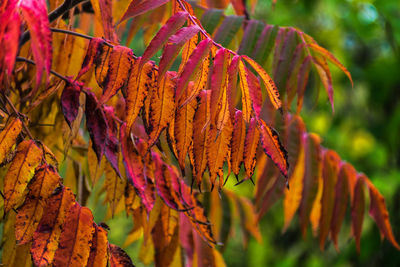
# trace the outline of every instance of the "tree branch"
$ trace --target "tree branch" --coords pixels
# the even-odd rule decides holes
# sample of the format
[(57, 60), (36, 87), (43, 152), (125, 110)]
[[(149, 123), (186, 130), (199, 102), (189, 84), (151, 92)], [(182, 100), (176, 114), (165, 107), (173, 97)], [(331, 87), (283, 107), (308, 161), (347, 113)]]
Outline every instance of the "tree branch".
[[(50, 70), (50, 73), (63, 80), (66, 82), (70, 83), (70, 80), (66, 77), (60, 74), (59, 73), (52, 70)], [(34, 65), (35, 65), (37, 64), (33, 61), (23, 57), (18, 57), (20, 56), (16, 57), (16, 61), (20, 62), (24, 62)]]
[[(57, 8), (53, 11), (49, 13), (48, 18), (49, 18), (49, 22), (51, 22), (55, 20), (67, 12), (74, 7), (83, 2), (86, 2), (90, 0), (65, 0), (64, 3)], [(22, 35), (20, 41), (19, 47), (21, 47), (30, 39), (30, 35), (29, 31), (25, 31)]]

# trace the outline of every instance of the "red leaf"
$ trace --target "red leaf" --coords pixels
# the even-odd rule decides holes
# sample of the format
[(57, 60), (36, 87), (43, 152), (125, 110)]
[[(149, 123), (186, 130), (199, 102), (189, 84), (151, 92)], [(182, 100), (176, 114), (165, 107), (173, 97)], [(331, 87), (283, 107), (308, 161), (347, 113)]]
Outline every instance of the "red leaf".
[(148, 188), (146, 177), (144, 175), (144, 164), (142, 159), (135, 147), (129, 135), (127, 137), (126, 129), (126, 125), (125, 123), (120, 126), (120, 139), (122, 150), (123, 160), (128, 180), (132, 183), (148, 212), (152, 210), (155, 200), (154, 196), (154, 192)]
[[(220, 106), (220, 102), (223, 101), (222, 98), (223, 93), (226, 89), (227, 77), (227, 69), (229, 62), (229, 52), (224, 48), (220, 48), (216, 53), (214, 59), (212, 72), (211, 79), (210, 90), (211, 88), (210, 110), (211, 114), (210, 115), (211, 124), (214, 125), (216, 122), (218, 110)], [(220, 130), (222, 129), (217, 129)]]
[(160, 6), (165, 4), (166, 3), (170, 1), (168, 0), (134, 0), (132, 1), (131, 1), (125, 13), (122, 17), (120, 22), (128, 18), (134, 17), (143, 14)]
[(42, 0), (25, 0), (20, 2), (19, 1), (23, 16), (27, 23), (30, 32), (31, 40), (31, 46), (33, 55), (35, 60), (37, 72), (36, 77), (36, 86), (40, 85), (43, 69), (49, 74), (50, 73), (52, 58), (52, 35), (50, 29), (47, 10), (47, 6), (46, 1)]
[(173, 35), (168, 39), (168, 43), (164, 49), (159, 65), (159, 80), (163, 77), (165, 73), (172, 65), (177, 56), (178, 56), (179, 52), (185, 43), (189, 41), (192, 37), (198, 33), (200, 29), (197, 25), (192, 25), (194, 26), (185, 27), (177, 31), (175, 35)]
[(232, 123), (234, 123), (235, 117), (235, 104), (237, 92), (237, 83), (238, 69), (238, 65), (240, 58), (241, 57), (237, 55), (232, 58), (232, 59), (230, 64), (228, 68), (228, 78), (227, 93), (229, 109), (229, 113), (231, 117)]
[(387, 210), (384, 197), (380, 194), (376, 187), (366, 178), (366, 182), (369, 189), (370, 201), (370, 207), (369, 212), (370, 216), (374, 219), (380, 231), (382, 239), (385, 236), (391, 244), (397, 249), (400, 250), (400, 247), (395, 238), (393, 234), (389, 219), (389, 214)]
[(187, 87), (190, 80), (193, 76), (195, 72), (202, 62), (203, 60), (209, 52), (212, 43), (212, 39), (205, 39), (200, 42), (190, 56), (189, 59), (185, 65), (179, 79), (175, 95), (177, 104)]
[(168, 20), (164, 25), (157, 33), (148, 46), (144, 52), (140, 62), (139, 70), (160, 48), (167, 42), (168, 38), (176, 32), (179, 28), (183, 26), (189, 14), (186, 12), (178, 12), (168, 19)]
[(114, 108), (111, 106), (104, 105), (104, 113), (107, 124), (108, 125), (107, 138), (105, 146), (105, 155), (107, 159), (119, 177), (122, 177), (119, 170), (118, 163), (119, 146), (118, 135), (118, 126), (116, 121), (117, 119), (114, 113)]
[(93, 65), (95, 61), (100, 55), (102, 51), (102, 45), (103, 47), (105, 41), (101, 38), (95, 37), (90, 40), (88, 48), (80, 70), (76, 78), (77, 79), (78, 79), (88, 71)]
[(337, 182), (335, 188), (334, 206), (331, 224), (331, 238), (334, 244), (337, 251), (338, 251), (338, 236), (346, 211), (349, 198), (349, 183), (348, 181), (351, 174), (349, 170), (346, 166), (351, 166), (346, 163), (341, 163), (341, 167), (338, 176)]
[(246, 126), (243, 117), (242, 111), (238, 110), (237, 110), (235, 114), (235, 119), (232, 137), (231, 146), (231, 167), (233, 172), (236, 176), (237, 178), (240, 171), (241, 165), (243, 161), (244, 147), (246, 136)]
[(323, 190), (321, 202), (321, 214), (319, 224), (319, 233), (320, 249), (324, 251), (325, 240), (329, 233), (332, 219), (335, 202), (335, 188), (339, 169), (340, 157), (336, 152), (330, 150), (324, 153), (323, 164), (323, 172), (322, 170), (323, 178)]
[[(19, 16), (18, 12), (12, 12), (8, 20), (4, 14), (3, 15), (0, 21), (5, 27), (3, 34), (0, 27), (0, 44), (3, 50), (2, 55), (4, 55), (4, 61), (7, 71), (7, 75), (11, 75), (14, 68), (15, 60), (18, 53), (20, 32), (21, 22), (20, 16)], [(9, 11), (13, 10), (13, 6), (8, 6), (5, 8)], [(12, 2), (11, 0), (7, 2)]]
[(95, 152), (99, 163), (102, 158), (104, 153), (107, 140), (107, 136), (108, 130), (107, 122), (103, 110), (99, 104), (95, 95), (91, 92), (86, 92), (86, 107), (85, 111), (86, 117), (86, 123), (92, 142), (93, 149)]
[(360, 241), (363, 221), (364, 217), (365, 205), (364, 182), (364, 175), (358, 175), (356, 183), (354, 189), (354, 197), (353, 201), (351, 205), (352, 230), (353, 235), (355, 238), (357, 251), (360, 252)]
[(274, 129), (270, 127), (261, 119), (258, 120), (261, 136), (261, 140), (264, 151), (272, 160), (279, 169), (284, 176), (287, 177), (288, 166), (287, 153), (285, 149), (282, 145), (280, 141), (277, 133)]
[(258, 79), (251, 71), (246, 68), (246, 76), (249, 88), (249, 91), (251, 100), (253, 107), (254, 112), (257, 118), (260, 116), (262, 105), (263, 104), (262, 99), (262, 94), (260, 84)]
[(304, 238), (306, 234), (307, 226), (314, 201), (318, 191), (319, 179), (321, 175), (321, 153), (320, 141), (318, 136), (314, 134), (309, 134), (303, 138), (305, 138), (305, 172), (304, 176), (303, 187), (302, 200), (300, 206), (300, 223), (302, 231)]
[(61, 106), (64, 117), (71, 129), (72, 129), (72, 124), (75, 120), (78, 114), (80, 104), (79, 102), (80, 94), (83, 84), (77, 81), (74, 81), (70, 80), (66, 85), (61, 95)]

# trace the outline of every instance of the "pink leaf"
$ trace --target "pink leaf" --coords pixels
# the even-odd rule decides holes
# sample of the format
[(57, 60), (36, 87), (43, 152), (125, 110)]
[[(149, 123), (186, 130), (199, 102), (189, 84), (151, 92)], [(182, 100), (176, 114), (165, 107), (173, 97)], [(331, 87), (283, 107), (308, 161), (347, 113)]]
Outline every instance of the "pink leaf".
[(132, 0), (130, 4), (125, 13), (121, 19), (121, 22), (126, 19), (140, 15), (146, 12), (156, 8), (170, 1), (168, 0)]

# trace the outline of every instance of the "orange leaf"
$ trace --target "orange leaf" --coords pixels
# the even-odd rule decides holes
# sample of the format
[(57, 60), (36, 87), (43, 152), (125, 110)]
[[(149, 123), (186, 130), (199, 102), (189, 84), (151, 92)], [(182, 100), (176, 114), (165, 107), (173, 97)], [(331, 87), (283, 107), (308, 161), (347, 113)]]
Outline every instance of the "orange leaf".
[(94, 222), (94, 227), (95, 231), (93, 235), (91, 243), (91, 247), (88, 261), (86, 266), (89, 267), (96, 267), (107, 266), (108, 258), (108, 247), (107, 232), (101, 226), (97, 226)]
[(131, 49), (123, 46), (114, 46), (111, 52), (109, 59), (109, 66), (108, 71), (103, 84), (103, 94), (99, 102), (105, 103), (121, 89), (125, 85), (129, 75), (130, 70), (134, 60), (133, 58), (133, 54)]
[(250, 90), (248, 82), (246, 75), (247, 69), (242, 61), (240, 60), (238, 64), (240, 81), (240, 84), (242, 96), (242, 108), (244, 120), (249, 123), (252, 110), (250, 94)]
[(93, 216), (90, 209), (81, 206), (76, 202), (71, 206), (63, 226), (63, 230), (60, 236), (59, 245), (54, 257), (53, 266), (79, 266), (86, 265), (89, 257), (92, 237), (95, 230), (93, 223)]
[(353, 236), (355, 237), (357, 251), (360, 252), (360, 241), (363, 221), (364, 217), (365, 205), (364, 182), (365, 176), (363, 175), (358, 175), (354, 189), (354, 197), (351, 206), (352, 229)]
[(257, 150), (260, 140), (260, 132), (257, 126), (257, 121), (255, 118), (251, 118), (248, 129), (246, 135), (244, 149), (244, 166), (246, 173), (246, 179), (250, 179), (253, 175), (256, 164), (257, 159), (256, 156)]
[(173, 72), (167, 72), (165, 76), (159, 82), (158, 86), (152, 88), (153, 91), (151, 95), (149, 124), (150, 130), (149, 139), (149, 146), (151, 146), (155, 143), (158, 138), (160, 134), (168, 125), (170, 121), (174, 119), (175, 105), (174, 97), (175, 91), (176, 83), (174, 79), (176, 77)]
[[(197, 104), (195, 100), (193, 100), (186, 105), (176, 111), (175, 117), (174, 128), (174, 136), (176, 140), (177, 160), (182, 171), (185, 167), (185, 161), (187, 153), (193, 153), (192, 141), (193, 139), (193, 121), (196, 105)], [(188, 92), (187, 90), (184, 94), (184, 96), (187, 96)]]
[(324, 250), (325, 241), (330, 231), (331, 221), (333, 217), (333, 213), (335, 202), (335, 188), (337, 180), (337, 177), (339, 170), (340, 157), (337, 153), (331, 150), (324, 153), (322, 174), (323, 180), (323, 190), (321, 202), (321, 214), (319, 224), (319, 233), (320, 249)]
[(260, 118), (258, 121), (260, 127), (261, 139), (262, 144), (264, 151), (272, 160), (279, 169), (282, 174), (287, 178), (288, 164), (287, 153), (280, 141), (277, 133), (274, 129), (269, 126)]
[(110, 267), (134, 267), (132, 261), (129, 256), (124, 250), (117, 246), (113, 244), (109, 244), (110, 258)]
[(2, 163), (14, 145), (16, 140), (18, 136), (22, 130), (22, 124), (21, 120), (17, 118), (14, 118), (10, 120), (10, 121), (7, 125), (0, 133), (0, 163)]
[(307, 44), (312, 48), (312, 50), (318, 53), (322, 56), (327, 59), (334, 64), (344, 72), (349, 79), (353, 87), (353, 81), (350, 72), (341, 64), (339, 60), (336, 59), (333, 54), (324, 48), (315, 43), (309, 43), (311, 44)]
[(33, 261), (36, 266), (47, 266), (53, 262), (54, 256), (57, 249), (61, 232), (63, 228), (64, 221), (70, 208), (75, 202), (75, 197), (69, 188), (64, 187), (56, 189), (52, 196), (48, 199), (47, 204), (44, 210), (44, 213), (34, 234), (31, 252)]
[[(126, 112), (127, 130), (129, 131), (134, 123), (144, 103), (145, 98), (152, 88), (156, 86), (157, 72), (154, 62), (146, 62), (141, 70), (139, 70), (139, 64), (135, 63), (132, 68), (129, 78), (127, 86), (126, 101)], [(139, 57), (136, 62), (140, 61)]]
[(34, 171), (41, 161), (42, 157), (42, 150), (37, 146), (33, 140), (24, 141), (19, 144), (17, 148), (16, 154), (4, 178), (4, 213), (6, 213), (16, 206), (22, 200), (26, 186), (34, 174)]
[(199, 96), (200, 102), (197, 109), (194, 117), (193, 126), (193, 145), (194, 167), (193, 165), (194, 178), (199, 188), (203, 177), (203, 174), (207, 166), (207, 146), (209, 129), (209, 125), (206, 124), (209, 118), (210, 114), (210, 91), (204, 91), (201, 91)]
[(393, 234), (389, 219), (389, 214), (387, 210), (384, 197), (380, 193), (375, 186), (371, 183), (369, 179), (365, 179), (369, 190), (370, 200), (370, 207), (369, 212), (370, 216), (374, 219), (380, 231), (382, 239), (384, 237), (388, 239), (388, 240), (396, 249), (400, 250), (400, 247)]
[(111, 213), (113, 217), (114, 215), (118, 204), (121, 200), (125, 190), (125, 181), (120, 178), (108, 161), (105, 166), (105, 178), (104, 185), (106, 193), (105, 199), (104, 201), (109, 204), (110, 209), (111, 207)]
[[(210, 174), (210, 178), (212, 186), (214, 186), (215, 180), (219, 177), (221, 186), (224, 178), (223, 175), (223, 165), (225, 160), (229, 159), (230, 153), (230, 145), (232, 136), (233, 126), (231, 121), (227, 119), (227, 122), (225, 126), (219, 134), (218, 128), (210, 127), (209, 137), (207, 141), (207, 154), (208, 166)], [(222, 189), (220, 185), (219, 189)]]
[(281, 107), (281, 101), (279, 96), (279, 92), (274, 82), (273, 81), (264, 69), (256, 62), (252, 59), (245, 55), (240, 56), (245, 59), (253, 68), (261, 78), (263, 81), (267, 89), (267, 92), (271, 102), (276, 109), (282, 108)]
[(30, 241), (36, 229), (43, 214), (43, 210), (46, 202), (57, 185), (60, 181), (60, 177), (56, 171), (50, 165), (42, 165), (36, 169), (36, 172), (31, 182), (28, 186), (29, 193), (22, 207), (18, 211), (16, 218), (15, 231), (16, 239), (19, 244), (23, 244)]
[(104, 87), (104, 83), (109, 69), (109, 64), (110, 56), (112, 49), (111, 47), (105, 45), (100, 47), (100, 52), (99, 56), (95, 59), (95, 77), (97, 82), (99, 86), (103, 88)]

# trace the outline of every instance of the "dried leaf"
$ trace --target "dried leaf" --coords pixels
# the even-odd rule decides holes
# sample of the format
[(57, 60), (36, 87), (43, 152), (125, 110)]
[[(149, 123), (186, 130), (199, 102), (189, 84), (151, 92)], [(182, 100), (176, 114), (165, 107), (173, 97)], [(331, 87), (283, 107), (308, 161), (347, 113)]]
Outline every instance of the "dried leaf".
[(29, 192), (23, 205), (19, 209), (16, 217), (15, 228), (16, 241), (20, 244), (24, 244), (30, 241), (42, 217), (45, 205), (46, 202), (61, 179), (57, 172), (50, 165), (43, 165), (38, 167), (32, 180), (28, 187)]
[(126, 83), (134, 60), (133, 57), (133, 53), (131, 49), (123, 46), (114, 46), (111, 52), (109, 59), (109, 66), (108, 71), (103, 84), (103, 94), (100, 100), (101, 103), (105, 103), (121, 89)]
[(85, 57), (82, 64), (81, 69), (78, 74), (76, 78), (77, 80), (89, 70), (93, 65), (97, 59), (98, 58), (99, 58), (102, 51), (102, 45), (103, 47), (105, 41), (101, 38), (95, 37), (90, 40)]
[(28, 183), (31, 179), (33, 177), (35, 168), (39, 165), (42, 159), (42, 150), (37, 146), (33, 140), (24, 141), (19, 144), (16, 151), (16, 154), (4, 178), (4, 213), (6, 213), (16, 206), (23, 198), (25, 189)]
[(7, 125), (0, 133), (0, 163), (2, 163), (14, 145), (18, 136), (21, 132), (22, 130), (22, 123), (20, 119), (18, 118), (12, 118)]
[(284, 176), (287, 177), (287, 173), (289, 166), (288, 164), (287, 153), (285, 149), (282, 145), (279, 139), (277, 132), (272, 128), (266, 124), (263, 120), (259, 119), (258, 121), (260, 129), (261, 136), (261, 140), (264, 151), (272, 160), (279, 169)]
[(63, 228), (64, 221), (70, 208), (75, 202), (75, 197), (69, 188), (58, 188), (49, 199), (44, 210), (45, 211), (34, 234), (31, 252), (33, 261), (36, 266), (47, 266), (53, 262), (53, 259), (58, 246), (60, 235)]
[(110, 258), (110, 267), (134, 267), (133, 263), (129, 256), (124, 250), (117, 246), (113, 244), (109, 244)]

